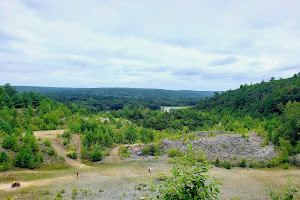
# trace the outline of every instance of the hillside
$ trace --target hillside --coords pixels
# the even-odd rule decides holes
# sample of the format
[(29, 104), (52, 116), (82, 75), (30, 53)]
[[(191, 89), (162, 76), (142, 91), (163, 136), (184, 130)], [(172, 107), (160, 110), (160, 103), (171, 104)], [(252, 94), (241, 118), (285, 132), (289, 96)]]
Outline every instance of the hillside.
[(138, 106), (148, 107), (152, 110), (156, 110), (160, 109), (160, 106), (187, 106), (196, 105), (199, 101), (205, 97), (209, 97), (213, 96), (214, 91), (199, 91), (181, 90), (181, 91), (157, 89), (128, 88), (65, 88), (43, 87), (15, 86), (19, 93), (32, 91), (43, 94), (56, 100), (62, 102), (76, 103), (78, 107), (87, 109), (94, 112), (97, 112), (105, 110), (117, 110), (126, 107), (131, 109), (135, 106), (140, 107)]
[(288, 101), (295, 101), (300, 102), (300, 73), (299, 73), (290, 78), (277, 80), (272, 78), (267, 82), (261, 81), (263, 82), (252, 85), (246, 85), (248, 84), (241, 85), (239, 89), (234, 90), (230, 90), (219, 94), (215, 94), (213, 98), (207, 98), (201, 101), (201, 103), (195, 106), (195, 109), (209, 111), (213, 110), (217, 112), (221, 112), (228, 111), (226, 112), (236, 113), (258, 117), (273, 115), (274, 113), (282, 114), (284, 107)]

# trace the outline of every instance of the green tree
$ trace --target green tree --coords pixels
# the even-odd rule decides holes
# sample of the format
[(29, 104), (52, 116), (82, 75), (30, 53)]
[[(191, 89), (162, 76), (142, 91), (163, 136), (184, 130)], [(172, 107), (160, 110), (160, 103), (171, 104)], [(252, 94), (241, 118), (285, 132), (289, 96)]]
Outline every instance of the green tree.
[(16, 89), (9, 84), (10, 83), (6, 83), (3, 88), (4, 88), (7, 94), (11, 97), (16, 94), (17, 94), (17, 93)]
[(97, 148), (96, 148), (91, 152), (90, 157), (93, 162), (100, 161), (102, 160), (102, 155), (101, 151)]
[(24, 143), (26, 144), (24, 146), (23, 144), (15, 159), (15, 165), (16, 167), (27, 168), (33, 168), (34, 166), (34, 160), (33, 153), (29, 145), (29, 144)]
[(125, 136), (126, 140), (130, 143), (134, 143), (136, 141), (137, 137), (137, 131), (135, 126), (134, 125), (130, 125), (125, 131)]
[(34, 153), (38, 152), (39, 148), (39, 145), (35, 136), (33, 135), (32, 135), (29, 142), (31, 148)]
[(8, 158), (6, 153), (2, 151), (0, 154), (0, 163), (7, 162), (8, 160)]
[(208, 182), (209, 176), (207, 173), (209, 169), (208, 163), (203, 155), (203, 152), (196, 153), (197, 149), (193, 149), (192, 145), (190, 143), (188, 146), (187, 153), (181, 158), (176, 160), (174, 164), (173, 170), (171, 170), (173, 177), (166, 180), (166, 182), (162, 182), (159, 187), (159, 194), (157, 198), (167, 200), (183, 200), (188, 199), (192, 200), (207, 199), (216, 199), (219, 192), (218, 186), (221, 186), (221, 181), (217, 179), (213, 178), (211, 182)]

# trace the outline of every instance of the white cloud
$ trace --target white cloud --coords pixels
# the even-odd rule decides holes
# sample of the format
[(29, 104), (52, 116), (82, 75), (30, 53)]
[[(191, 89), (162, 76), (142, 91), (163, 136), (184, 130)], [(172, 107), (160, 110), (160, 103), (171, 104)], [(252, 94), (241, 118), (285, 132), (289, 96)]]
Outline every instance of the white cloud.
[(13, 0), (0, 2), (0, 68), (1, 84), (8, 82), (14, 85), (30, 85), (80, 87), (138, 87), (176, 89), (211, 90), (225, 90), (237, 87), (241, 84), (266, 80), (272, 76), (278, 77), (288, 77), (299, 72), (300, 60), (300, 29), (299, 24), (300, 15), (298, 11), (300, 7), (299, 1), (195, 1), (128, 1), (104, 1), (89, 0), (85, 1), (73, 0), (54, 1)]

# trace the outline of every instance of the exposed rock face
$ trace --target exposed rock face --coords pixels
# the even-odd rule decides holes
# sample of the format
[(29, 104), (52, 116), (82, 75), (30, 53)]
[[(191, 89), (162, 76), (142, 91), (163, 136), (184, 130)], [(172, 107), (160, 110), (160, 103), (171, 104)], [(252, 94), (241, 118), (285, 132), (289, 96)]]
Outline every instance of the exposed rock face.
[[(218, 158), (221, 160), (227, 160), (234, 161), (234, 154), (236, 158), (236, 162), (240, 158), (245, 158), (248, 160), (252, 159), (258, 162), (262, 160), (266, 161), (271, 160), (278, 154), (275, 151), (275, 145), (271, 144), (261, 147), (260, 145), (264, 140), (264, 138), (257, 137), (257, 133), (248, 133), (245, 135), (249, 137), (248, 141), (239, 134), (224, 134), (227, 132), (218, 131), (201, 132), (195, 133), (195, 137), (202, 137), (196, 140), (192, 140), (186, 143), (183, 141), (172, 141), (167, 139), (163, 140), (163, 149), (167, 152), (172, 148), (179, 148), (185, 151), (187, 148), (187, 143), (192, 143), (193, 147), (198, 149), (201, 151), (206, 151), (205, 154), (209, 160), (212, 160)], [(214, 136), (212, 138), (207, 136), (212, 135), (213, 132)]]

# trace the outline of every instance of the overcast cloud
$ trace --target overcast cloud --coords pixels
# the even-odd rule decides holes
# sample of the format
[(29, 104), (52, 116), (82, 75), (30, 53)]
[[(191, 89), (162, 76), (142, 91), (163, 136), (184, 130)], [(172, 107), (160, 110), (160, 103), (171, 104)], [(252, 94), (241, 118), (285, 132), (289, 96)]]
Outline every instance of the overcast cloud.
[(31, 0), (0, 0), (0, 85), (7, 83), (21, 86), (84, 87), (117, 87), (156, 88), (182, 90), (223, 90), (234, 89), (245, 83), (249, 84), (267, 80), (272, 77), (279, 78), (287, 78), (300, 71), (300, 0), (252, 0), (246, 1), (234, 0), (209, 0), (205, 1), (195, 0), (55, 0), (48, 1)]

